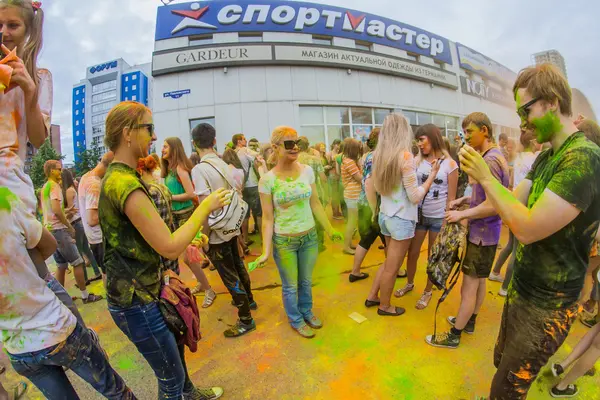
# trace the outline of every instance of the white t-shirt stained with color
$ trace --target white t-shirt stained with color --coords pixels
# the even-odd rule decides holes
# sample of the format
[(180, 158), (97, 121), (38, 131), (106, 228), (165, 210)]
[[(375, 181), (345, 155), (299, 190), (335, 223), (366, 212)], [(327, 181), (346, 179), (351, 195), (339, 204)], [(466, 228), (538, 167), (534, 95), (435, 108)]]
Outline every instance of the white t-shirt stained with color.
[[(444, 159), (441, 164), (437, 175), (429, 190), (425, 197), (422, 207), (423, 216), (430, 218), (444, 218), (445, 214), (448, 196), (448, 176), (459, 168), (457, 164), (453, 159)], [(423, 185), (430, 175), (432, 167), (430, 162), (426, 160), (422, 160), (417, 167), (417, 177), (419, 185)]]
[(75, 317), (47, 286), (44, 280), (40, 278), (27, 250), (36, 247), (42, 237), (42, 226), (27, 210), (19, 198), (3, 186), (0, 190), (0, 225), (3, 229), (0, 241), (0, 341), (10, 354), (19, 354), (40, 351), (65, 341), (75, 328), (77, 322)]
[(303, 165), (303, 170), (295, 180), (278, 178), (272, 170), (270, 171), (261, 178), (259, 184), (259, 193), (272, 195), (274, 214), (274, 233), (282, 235), (293, 235), (309, 231), (315, 226), (310, 200), (312, 193), (312, 186), (315, 182), (313, 169), (309, 166)]
[(102, 243), (102, 233), (100, 225), (90, 226), (88, 222), (87, 213), (88, 210), (98, 210), (98, 205), (101, 186), (101, 179), (90, 171), (89, 173), (84, 174), (80, 181), (79, 186), (78, 200), (80, 213), (85, 233), (90, 244), (97, 244)]

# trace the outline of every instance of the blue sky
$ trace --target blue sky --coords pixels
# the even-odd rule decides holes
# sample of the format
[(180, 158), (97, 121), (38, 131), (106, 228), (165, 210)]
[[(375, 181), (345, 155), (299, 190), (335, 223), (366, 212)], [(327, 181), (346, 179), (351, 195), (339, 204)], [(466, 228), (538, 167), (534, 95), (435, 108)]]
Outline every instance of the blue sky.
[[(482, 53), (515, 71), (531, 64), (531, 53), (555, 48), (562, 53), (566, 61), (570, 85), (583, 91), (592, 104), (597, 115), (600, 108), (600, 82), (595, 71), (600, 63), (597, 44), (600, 37), (600, 24), (596, 23), (600, 11), (600, 2), (579, 0), (546, 0), (542, 6), (537, 2), (526, 2), (515, 0), (496, 2), (476, 0), (428, 0), (408, 2), (395, 0), (328, 0), (320, 2), (381, 15), (428, 30), (456, 42), (460, 42)], [(85, 77), (86, 67), (122, 57), (131, 65), (150, 62), (153, 49), (156, 8), (161, 5), (160, 0), (46, 0), (42, 6), (45, 10), (44, 47), (38, 65), (51, 69), (54, 79), (54, 102), (53, 123), (61, 125), (62, 149), (68, 160), (73, 159), (71, 107), (71, 92), (73, 84)]]

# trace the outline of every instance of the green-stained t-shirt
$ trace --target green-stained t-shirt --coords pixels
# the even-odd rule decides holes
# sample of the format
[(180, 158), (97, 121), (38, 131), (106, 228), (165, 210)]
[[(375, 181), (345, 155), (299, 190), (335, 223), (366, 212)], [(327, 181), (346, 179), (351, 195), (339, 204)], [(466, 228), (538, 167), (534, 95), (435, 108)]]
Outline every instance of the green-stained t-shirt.
[(568, 138), (556, 153), (549, 149), (539, 155), (526, 178), (533, 182), (527, 205), (531, 210), (546, 188), (582, 211), (573, 221), (556, 233), (547, 238), (528, 245), (519, 245), (512, 284), (517, 294), (546, 309), (558, 309), (570, 306), (576, 302), (584, 285), (584, 279), (588, 265), (590, 250), (599, 225), (600, 215), (600, 148), (586, 139), (583, 133), (577, 132)]
[[(98, 208), (105, 247), (106, 292), (108, 303), (125, 308), (130, 307), (134, 292), (144, 304), (152, 302), (153, 298), (140, 285), (146, 286), (152, 294), (158, 296), (160, 288), (160, 259), (158, 254), (145, 240), (126, 215), (124, 211), (125, 203), (130, 194), (137, 190), (142, 190), (150, 197), (147, 188), (136, 171), (123, 163), (115, 162), (110, 165), (102, 182)], [(130, 268), (121, 264), (116, 256), (115, 251), (120, 254)], [(132, 283), (132, 272), (138, 284), (137, 289)]]
[[(185, 194), (185, 190), (182, 184), (179, 180), (176, 172), (170, 171), (165, 179), (165, 184), (173, 196), (183, 194)], [(172, 207), (173, 211), (178, 211), (187, 209), (193, 207), (193, 202), (190, 200), (188, 200), (183, 202), (179, 201), (172, 201)]]

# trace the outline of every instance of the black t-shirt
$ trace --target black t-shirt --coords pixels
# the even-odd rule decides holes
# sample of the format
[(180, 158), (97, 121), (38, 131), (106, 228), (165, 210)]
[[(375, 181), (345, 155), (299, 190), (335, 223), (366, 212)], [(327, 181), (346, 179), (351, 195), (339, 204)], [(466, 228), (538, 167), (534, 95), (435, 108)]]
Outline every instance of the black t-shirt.
[(577, 301), (584, 284), (584, 280), (589, 260), (589, 253), (600, 221), (600, 148), (586, 139), (582, 132), (577, 132), (569, 137), (555, 154), (551, 148), (538, 156), (526, 178), (533, 182), (527, 205), (530, 210), (543, 193), (547, 189), (578, 208), (581, 212), (574, 220), (556, 233), (543, 240), (527, 245), (519, 245), (515, 264), (512, 284), (518, 295), (525, 298), (540, 307), (548, 309), (558, 309), (568, 307)]

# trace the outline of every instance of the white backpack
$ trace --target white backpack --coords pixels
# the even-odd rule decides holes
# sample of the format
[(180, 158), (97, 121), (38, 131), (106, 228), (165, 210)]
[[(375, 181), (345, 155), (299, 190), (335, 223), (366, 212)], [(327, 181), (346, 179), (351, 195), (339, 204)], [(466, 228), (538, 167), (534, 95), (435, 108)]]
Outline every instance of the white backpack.
[(223, 177), (230, 187), (229, 189), (233, 191), (230, 204), (210, 214), (208, 218), (208, 222), (210, 229), (216, 233), (222, 240), (229, 241), (240, 234), (242, 225), (248, 210), (248, 205), (241, 197), (235, 188), (235, 184), (231, 179), (228, 174), (224, 174), (218, 167), (208, 160), (200, 161), (209, 165), (219, 173)]

